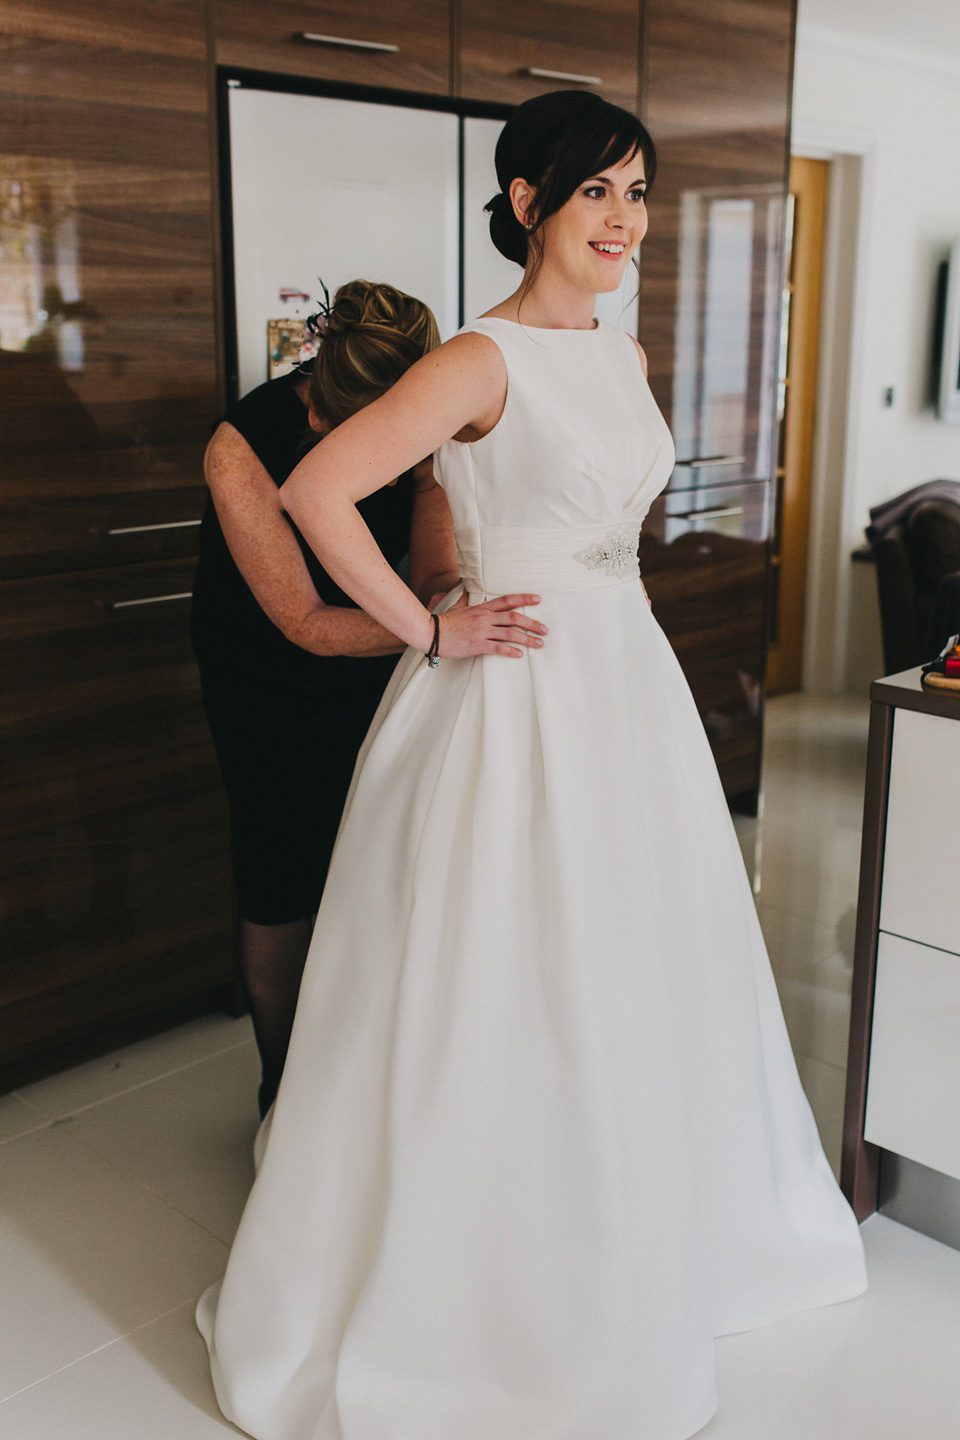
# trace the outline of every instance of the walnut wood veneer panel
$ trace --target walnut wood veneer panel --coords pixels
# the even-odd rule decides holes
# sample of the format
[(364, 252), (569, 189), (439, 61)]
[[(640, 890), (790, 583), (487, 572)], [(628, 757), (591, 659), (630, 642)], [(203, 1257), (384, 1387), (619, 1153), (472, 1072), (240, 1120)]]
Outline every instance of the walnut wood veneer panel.
[[(155, 531), (140, 550), (101, 548), (90, 540), (98, 531), (136, 523), (143, 509), (119, 499), (117, 478), (125, 469), (131, 493), (146, 488), (188, 490), (202, 484), (201, 457), (218, 405), (214, 324), (214, 288), (205, 13), (203, 0), (60, 5), (21, 0), (0, 14), (0, 181), (4, 197), (0, 254), (0, 521), (5, 537), (0, 552), (0, 577), (182, 553), (183, 536), (159, 553)], [(117, 496), (115, 506), (101, 503), (107, 491)], [(77, 519), (71, 551), (70, 515)]]
[[(402, 89), (430, 94), (449, 94), (451, 86), (450, 65), (451, 6), (448, 0), (355, 0), (351, 3), (316, 3), (310, 0), (213, 0), (217, 64), (362, 85)], [(304, 33), (326, 37), (325, 44), (303, 40)], [(384, 51), (373, 48), (382, 45), (396, 48)]]
[(194, 566), (193, 559), (8, 582), (0, 584), (0, 665), (6, 678), (0, 711), (0, 905), (6, 918), (0, 966), (0, 1072), (80, 1037), (228, 985), (232, 975), (228, 923), (231, 911), (226, 807), (200, 704), (198, 678), (187, 635), (187, 599), (137, 605), (131, 602), (189, 593)]
[(19, 0), (0, 12), (0, 663), (0, 903), (6, 920), (0, 966), (0, 1089), (199, 1011), (232, 992), (231, 918), (226, 812), (186, 632), (187, 600), (192, 581), (196, 531), (202, 500), (201, 455), (218, 408), (205, 0)]
[(645, 0), (640, 110), (659, 148), (659, 171), (648, 206), (651, 227), (643, 246), (642, 339), (649, 359), (651, 386), (673, 430), (679, 461), (742, 457), (741, 462), (701, 474), (700, 479), (769, 478), (773, 471), (776, 424), (775, 390), (782, 269), (783, 212), (789, 154), (789, 129), (794, 0)]
[(637, 94), (639, 26), (639, 0), (535, 0), (519, 5), (508, 0), (461, 0), (459, 93), (468, 98), (512, 104), (551, 90), (577, 87), (577, 81), (528, 74), (531, 68), (594, 78), (598, 83), (583, 86), (635, 111)]
[(765, 648), (765, 605), (770, 525), (770, 486), (754, 483), (668, 493), (657, 500), (644, 524), (640, 544), (640, 567), (658, 620), (670, 640), (688, 680), (716, 759), (725, 794), (747, 812), (756, 811), (760, 774)]

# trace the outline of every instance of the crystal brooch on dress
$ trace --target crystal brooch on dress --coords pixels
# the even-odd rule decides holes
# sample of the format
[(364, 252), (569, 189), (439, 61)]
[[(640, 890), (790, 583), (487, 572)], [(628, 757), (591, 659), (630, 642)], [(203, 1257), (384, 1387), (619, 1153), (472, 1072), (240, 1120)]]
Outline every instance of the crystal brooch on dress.
[(621, 529), (613, 532), (603, 539), (586, 548), (575, 553), (573, 558), (591, 570), (603, 567), (607, 575), (621, 577), (637, 563), (636, 543), (632, 536)]

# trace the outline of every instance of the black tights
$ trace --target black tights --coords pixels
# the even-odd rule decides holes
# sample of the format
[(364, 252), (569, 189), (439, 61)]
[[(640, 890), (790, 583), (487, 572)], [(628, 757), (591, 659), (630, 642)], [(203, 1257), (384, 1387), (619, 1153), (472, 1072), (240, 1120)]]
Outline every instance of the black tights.
[(301, 920), (275, 925), (263, 925), (241, 919), (239, 923), (239, 946), (241, 974), (249, 1005), (262, 1067), (262, 1079), (258, 1097), (261, 1117), (265, 1115), (276, 1095), (288, 1048), (303, 970), (313, 926), (313, 916)]

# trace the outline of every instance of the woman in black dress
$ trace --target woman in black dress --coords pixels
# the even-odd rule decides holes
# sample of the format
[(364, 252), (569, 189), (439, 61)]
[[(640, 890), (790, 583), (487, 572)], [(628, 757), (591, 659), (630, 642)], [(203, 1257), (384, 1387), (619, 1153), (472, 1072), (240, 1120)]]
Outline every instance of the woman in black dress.
[[(239, 960), (264, 1071), (258, 1101), (265, 1115), (279, 1085), (310, 935), (357, 753), (403, 645), (336, 587), (280, 507), (276, 490), (315, 440), (386, 391), (410, 365), (440, 343), (430, 308), (387, 285), (356, 281), (337, 291), (312, 369), (267, 382), (242, 398), (221, 421), (206, 452), (205, 473), (210, 492), (200, 534), (200, 557), (194, 589), (190, 631), (200, 670), (204, 703), (230, 803), (233, 870), (239, 916)], [(394, 569), (409, 555), (409, 583), (423, 600), (456, 584), (458, 567), (447, 505), (428, 460), (364, 501), (360, 511)]]

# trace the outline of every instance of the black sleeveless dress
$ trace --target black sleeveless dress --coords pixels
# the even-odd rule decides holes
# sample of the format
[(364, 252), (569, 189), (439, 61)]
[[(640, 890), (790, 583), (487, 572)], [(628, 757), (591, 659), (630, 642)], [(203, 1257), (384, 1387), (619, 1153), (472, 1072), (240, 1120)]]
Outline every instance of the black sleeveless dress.
[[(200, 531), (200, 556), (194, 584), (190, 631), (200, 670), (203, 700), (230, 805), (233, 872), (240, 916), (259, 924), (279, 924), (301, 919), (316, 912), (358, 750), (398, 657), (319, 657), (290, 642), (261, 609), (229, 550), (209, 495)], [(306, 408), (295, 391), (296, 374), (269, 381), (246, 395), (222, 417), (241, 434), (279, 487), (306, 452), (311, 439)], [(361, 502), (358, 508), (391, 566), (399, 568), (408, 552), (413, 503), (413, 477), (410, 473)], [(336, 586), (291, 523), (317, 592), (325, 605), (356, 608), (355, 602)]]

